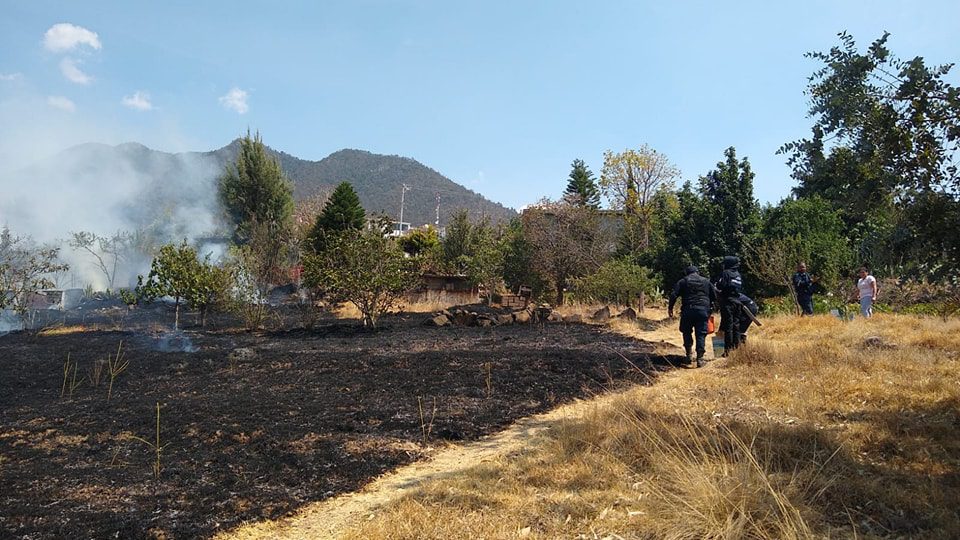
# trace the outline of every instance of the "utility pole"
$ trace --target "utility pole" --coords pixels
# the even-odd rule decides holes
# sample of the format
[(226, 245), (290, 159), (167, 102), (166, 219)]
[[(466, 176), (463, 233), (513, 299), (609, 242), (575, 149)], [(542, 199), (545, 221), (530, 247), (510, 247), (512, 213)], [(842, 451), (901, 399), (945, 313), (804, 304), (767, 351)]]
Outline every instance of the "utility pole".
[(398, 233), (402, 234), (403, 230), (402, 228), (403, 224), (404, 204), (404, 200), (405, 192), (411, 189), (410, 187), (402, 183), (400, 212), (398, 229)]
[(435, 227), (439, 230), (440, 216), (440, 208), (441, 196), (439, 191), (435, 192), (436, 200), (436, 214)]

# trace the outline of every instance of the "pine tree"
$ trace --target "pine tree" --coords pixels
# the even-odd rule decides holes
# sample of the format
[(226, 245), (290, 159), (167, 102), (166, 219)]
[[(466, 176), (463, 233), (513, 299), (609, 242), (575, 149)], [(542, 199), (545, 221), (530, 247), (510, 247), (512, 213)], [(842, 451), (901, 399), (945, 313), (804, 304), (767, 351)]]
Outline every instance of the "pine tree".
[(294, 208), (291, 183), (285, 176), (278, 161), (268, 155), (259, 133), (251, 137), (249, 130), (246, 136), (239, 140), (240, 150), (235, 163), (228, 165), (219, 182), (219, 198), (234, 227), (234, 241), (239, 244), (247, 244), (255, 227), (265, 227), (272, 233), (278, 234), (289, 226)]
[(760, 226), (760, 209), (758, 201), (754, 198), (753, 189), (754, 174), (746, 157), (738, 162), (735, 147), (729, 147), (724, 153), (726, 160), (717, 164), (717, 168), (701, 178), (701, 193), (708, 205), (714, 239), (712, 243), (714, 257), (741, 254), (746, 241), (759, 232)]
[(326, 244), (326, 239), (330, 236), (349, 230), (361, 230), (365, 223), (366, 216), (358, 196), (349, 182), (342, 182), (334, 190), (321, 213), (317, 217), (311, 235), (312, 240), (315, 250), (319, 252), (324, 251)]
[(588, 207), (599, 208), (600, 200), (600, 193), (592, 173), (587, 167), (583, 161), (576, 158), (573, 162), (565, 195), (572, 197), (576, 200), (578, 205)]

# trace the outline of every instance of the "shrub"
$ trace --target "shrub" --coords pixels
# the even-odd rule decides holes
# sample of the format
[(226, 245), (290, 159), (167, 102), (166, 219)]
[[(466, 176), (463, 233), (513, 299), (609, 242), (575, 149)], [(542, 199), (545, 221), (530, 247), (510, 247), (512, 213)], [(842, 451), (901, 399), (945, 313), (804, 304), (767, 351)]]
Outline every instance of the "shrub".
[(605, 263), (593, 274), (573, 280), (573, 285), (577, 293), (577, 298), (582, 301), (590, 301), (628, 305), (643, 294), (648, 297), (656, 295), (659, 278), (649, 269), (624, 259), (615, 259)]
[(320, 254), (309, 256), (304, 260), (304, 280), (308, 286), (322, 290), (332, 303), (351, 302), (361, 312), (364, 326), (374, 327), (380, 315), (395, 305), (403, 294), (415, 286), (420, 274), (416, 260), (408, 259), (395, 241), (385, 237), (377, 227), (361, 231), (348, 230), (338, 235), (327, 236), (327, 248)]

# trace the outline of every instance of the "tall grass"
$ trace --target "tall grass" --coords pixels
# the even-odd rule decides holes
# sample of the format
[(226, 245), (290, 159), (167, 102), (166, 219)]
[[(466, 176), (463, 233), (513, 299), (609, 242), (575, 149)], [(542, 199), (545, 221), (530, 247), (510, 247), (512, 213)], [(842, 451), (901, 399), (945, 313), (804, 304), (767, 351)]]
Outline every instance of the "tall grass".
[(651, 387), (637, 388), (590, 408), (584, 415), (558, 422), (523, 453), (476, 466), (458, 477), (433, 480), (345, 535), (349, 538), (684, 538), (960, 537), (957, 504), (960, 500), (960, 437), (955, 436), (960, 417), (960, 321), (901, 316), (882, 316), (846, 323), (826, 316), (799, 319), (790, 317), (768, 319), (746, 346), (706, 369), (673, 371)]

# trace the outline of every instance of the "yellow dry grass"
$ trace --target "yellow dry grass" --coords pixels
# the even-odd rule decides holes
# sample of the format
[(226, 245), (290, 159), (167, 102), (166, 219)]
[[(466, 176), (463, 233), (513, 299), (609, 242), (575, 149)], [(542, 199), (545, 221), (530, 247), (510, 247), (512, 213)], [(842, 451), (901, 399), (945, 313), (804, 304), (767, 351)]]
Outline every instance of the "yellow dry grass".
[(848, 323), (829, 317), (767, 319), (746, 347), (704, 369), (675, 371), (663, 376), (654, 386), (635, 389), (578, 417), (560, 421), (521, 453), (481, 465), (454, 477), (437, 480), (386, 508), (344, 537), (352, 539), (475, 538), (800, 538), (960, 537), (960, 437), (956, 436), (960, 420), (960, 321), (880, 315)]
[(63, 335), (86, 332), (90, 330), (90, 327), (82, 325), (70, 325), (66, 326), (62, 325), (57, 325), (41, 330), (38, 334), (42, 336), (46, 336)]
[[(451, 307), (448, 303), (429, 301), (431, 302), (403, 302), (398, 306), (390, 310), (391, 313), (401, 312), (402, 313), (431, 313)], [(331, 309), (334, 316), (340, 319), (362, 319), (362, 315), (360, 311), (354, 304), (348, 302), (336, 306)]]

